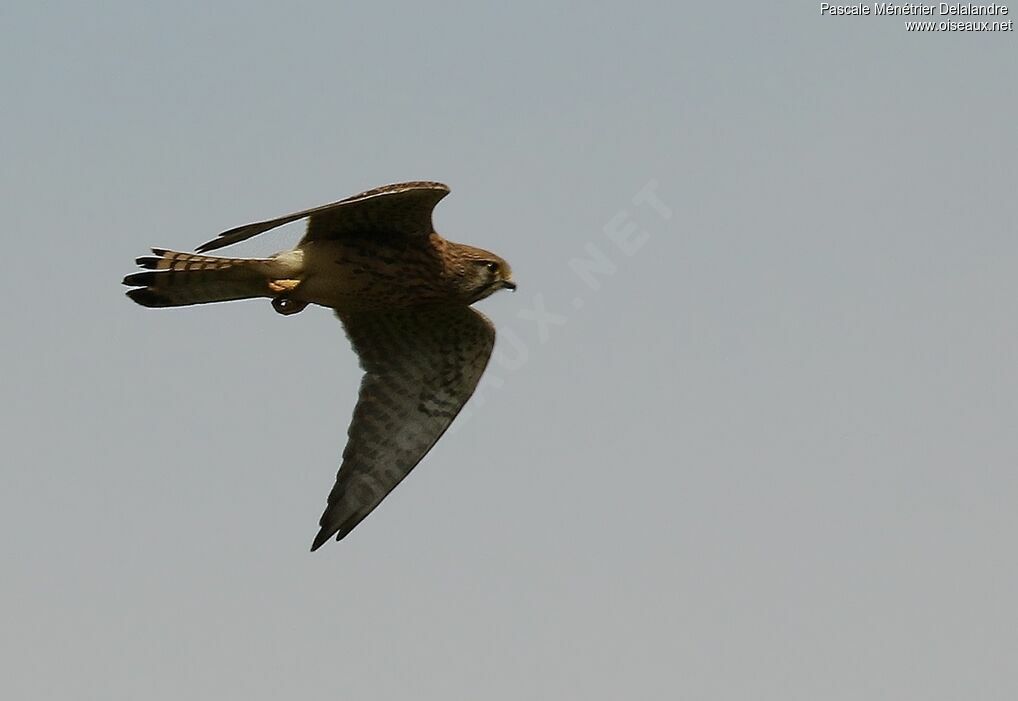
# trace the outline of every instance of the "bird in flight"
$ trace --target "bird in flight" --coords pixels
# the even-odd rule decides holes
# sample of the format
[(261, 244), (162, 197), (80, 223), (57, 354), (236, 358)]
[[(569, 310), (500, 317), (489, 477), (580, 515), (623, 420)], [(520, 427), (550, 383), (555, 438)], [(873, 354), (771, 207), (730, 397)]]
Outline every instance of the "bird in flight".
[[(496, 331), (490, 320), (469, 306), (501, 289), (516, 290), (508, 263), (490, 251), (446, 240), (433, 230), (432, 210), (450, 189), (438, 182), (410, 182), (380, 187), (334, 203), (231, 229), (197, 248), (196, 254), (159, 249), (135, 261), (144, 270), (124, 277), (128, 298), (145, 307), (172, 307), (251, 298), (269, 298), (275, 311), (284, 315), (296, 314), (312, 303), (333, 309), (342, 323), (364, 371), (340, 467), (311, 550), (316, 550), (330, 538), (342, 539), (380, 503), (419, 462), (443, 434), (474, 391), (491, 355)], [(203, 255), (304, 217), (308, 220), (305, 234), (295, 248), (267, 258), (237, 258)]]

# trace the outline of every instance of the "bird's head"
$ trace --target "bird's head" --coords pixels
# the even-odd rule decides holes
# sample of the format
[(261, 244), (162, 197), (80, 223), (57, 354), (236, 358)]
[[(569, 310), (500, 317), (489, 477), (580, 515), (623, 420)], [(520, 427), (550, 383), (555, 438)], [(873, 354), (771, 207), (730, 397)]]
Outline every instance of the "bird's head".
[(456, 243), (453, 269), (451, 278), (456, 288), (457, 294), (469, 304), (485, 298), (497, 291), (503, 289), (516, 290), (516, 285), (512, 280), (512, 272), (508, 263), (497, 255), (485, 250)]

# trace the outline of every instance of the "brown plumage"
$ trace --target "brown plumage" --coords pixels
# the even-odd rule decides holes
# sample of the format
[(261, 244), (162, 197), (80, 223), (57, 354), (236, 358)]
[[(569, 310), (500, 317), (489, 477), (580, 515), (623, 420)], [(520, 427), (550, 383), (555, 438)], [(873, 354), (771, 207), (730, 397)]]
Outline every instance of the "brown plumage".
[[(450, 190), (435, 182), (412, 182), (381, 187), (335, 203), (232, 229), (197, 248), (199, 255), (153, 248), (154, 256), (136, 259), (145, 270), (125, 277), (129, 298), (146, 307), (169, 307), (267, 296), (280, 314), (296, 314), (310, 302), (335, 309), (365, 370), (343, 460), (311, 550), (315, 550), (333, 535), (342, 540), (411, 471), (446, 430), (474, 390), (490, 358), (495, 335), (491, 322), (468, 306), (500, 289), (515, 289), (507, 262), (483, 249), (447, 241), (433, 230), (431, 215), (434, 207)], [(306, 234), (295, 248), (261, 260), (200, 255), (305, 217), (309, 219)]]

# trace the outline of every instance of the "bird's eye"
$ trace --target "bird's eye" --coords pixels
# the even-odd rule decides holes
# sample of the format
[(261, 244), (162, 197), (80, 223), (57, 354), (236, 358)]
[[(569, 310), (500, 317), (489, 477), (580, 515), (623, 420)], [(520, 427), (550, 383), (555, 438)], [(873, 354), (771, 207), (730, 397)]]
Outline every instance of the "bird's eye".
[(497, 273), (499, 270), (499, 264), (493, 261), (485, 262), (485, 266), (489, 272), (493, 273)]

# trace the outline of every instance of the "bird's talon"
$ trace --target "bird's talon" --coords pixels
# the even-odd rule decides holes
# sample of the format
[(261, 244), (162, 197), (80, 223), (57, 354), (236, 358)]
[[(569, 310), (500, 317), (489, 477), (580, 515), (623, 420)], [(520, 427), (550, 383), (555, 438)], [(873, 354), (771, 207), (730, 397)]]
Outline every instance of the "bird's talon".
[(293, 299), (285, 295), (276, 296), (272, 301), (272, 305), (275, 311), (283, 315), (289, 315), (299, 313), (307, 306), (308, 302)]

